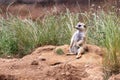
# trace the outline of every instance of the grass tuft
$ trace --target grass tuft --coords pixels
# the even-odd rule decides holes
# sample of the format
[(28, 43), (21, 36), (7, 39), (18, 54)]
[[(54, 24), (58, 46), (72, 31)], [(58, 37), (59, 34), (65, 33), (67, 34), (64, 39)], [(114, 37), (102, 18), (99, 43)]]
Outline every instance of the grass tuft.
[(60, 48), (56, 50), (56, 53), (59, 55), (65, 54), (63, 50)]

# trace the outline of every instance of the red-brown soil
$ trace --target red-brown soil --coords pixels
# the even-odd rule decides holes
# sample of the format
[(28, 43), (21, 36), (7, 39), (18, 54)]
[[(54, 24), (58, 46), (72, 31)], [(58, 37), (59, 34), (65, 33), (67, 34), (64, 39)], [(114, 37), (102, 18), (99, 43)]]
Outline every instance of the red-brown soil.
[[(68, 56), (66, 55), (68, 52), (68, 45), (60, 46), (53, 46), (49, 45), (49, 46), (40, 47), (38, 48), (33, 52), (29, 55), (27, 55), (20, 59), (6, 59), (0, 58), (0, 80), (103, 80), (103, 75), (104, 75), (102, 71), (102, 56), (98, 55), (102, 53), (101, 48), (98, 47), (93, 45), (87, 45), (88, 47), (88, 52), (84, 53), (80, 59), (75, 59), (75, 55)], [(58, 49), (62, 49), (63, 50), (65, 54), (60, 55), (56, 53), (57, 48)]]
[(4, 18), (8, 17), (8, 14), (13, 14), (11, 15), (17, 16), (23, 19), (25, 18), (29, 18), (33, 20), (36, 20), (41, 19), (47, 15), (60, 15), (58, 14), (66, 12), (66, 8), (67, 9), (71, 10), (69, 11), (73, 13), (74, 11), (74, 13), (79, 12), (79, 13), (84, 12), (88, 12), (90, 9), (90, 11), (93, 10), (94, 12), (102, 9), (103, 10), (108, 11), (108, 9), (112, 9), (113, 5), (116, 9), (117, 14), (118, 13), (120, 12), (119, 9), (120, 6), (118, 5), (120, 4), (118, 1), (117, 3), (115, 2), (119, 0), (117, 0), (113, 1), (115, 0), (108, 0), (108, 2), (107, 2), (100, 0), (93, 0), (93, 2), (91, 3), (89, 3), (84, 0), (82, 0), (86, 2), (85, 4), (81, 2), (82, 3), (76, 4), (61, 4), (47, 5), (43, 6), (39, 4), (12, 4), (12, 3), (8, 5), (0, 5), (0, 17), (6, 17)]
[(55, 5), (49, 6), (51, 5), (43, 7), (39, 5), (31, 4), (32, 5), (23, 4), (19, 4), (17, 5), (12, 5), (6, 6), (4, 5), (0, 6), (1, 10), (0, 14), (1, 18), (2, 16), (5, 17), (7, 16), (6, 13), (8, 14), (9, 13), (15, 16), (18, 16), (23, 19), (24, 18), (30, 18), (34, 20), (43, 18), (45, 15), (57, 15), (63, 12), (66, 12), (67, 7), (71, 12), (77, 12), (84, 11), (88, 10), (88, 9), (87, 5), (79, 5), (81, 6), (75, 5), (77, 6), (71, 5), (63, 5), (65, 4), (61, 5)]
[(77, 12), (85, 12), (91, 10), (91, 6), (95, 11), (100, 9), (98, 8), (100, 7), (106, 10), (107, 8), (107, 7), (111, 6), (112, 1), (110, 4), (110, 2), (108, 3), (102, 3), (104, 2), (98, 4), (98, 3), (85, 4), (79, 3), (81, 4), (76, 4), (72, 5), (68, 4), (52, 5), (44, 6), (44, 7), (38, 4), (18, 4), (4, 5), (0, 5), (0, 16), (6, 17), (9, 16), (5, 14), (7, 13), (8, 15), (9, 13), (15, 16), (18, 16), (23, 19), (24, 18), (30, 18), (34, 20), (43, 18), (44, 16), (49, 15), (60, 15), (58, 14), (66, 12), (66, 9), (68, 9), (72, 12), (76, 13)]

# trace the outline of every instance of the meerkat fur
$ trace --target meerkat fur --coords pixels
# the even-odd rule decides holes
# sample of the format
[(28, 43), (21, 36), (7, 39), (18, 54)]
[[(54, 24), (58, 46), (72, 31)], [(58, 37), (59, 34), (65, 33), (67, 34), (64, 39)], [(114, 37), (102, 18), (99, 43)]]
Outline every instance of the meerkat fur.
[(70, 45), (70, 49), (69, 50), (71, 54), (77, 54), (76, 58), (80, 58), (81, 56), (81, 52), (82, 54), (85, 50), (84, 51), (84, 47), (86, 36), (86, 27), (84, 23), (79, 22), (75, 27), (77, 30), (73, 35), (71, 39)]

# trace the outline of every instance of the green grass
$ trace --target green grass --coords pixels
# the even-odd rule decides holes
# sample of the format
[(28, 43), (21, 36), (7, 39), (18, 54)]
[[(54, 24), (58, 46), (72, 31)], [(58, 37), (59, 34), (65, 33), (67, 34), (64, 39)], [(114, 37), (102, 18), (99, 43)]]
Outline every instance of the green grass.
[(89, 25), (93, 25), (89, 27), (88, 30), (87, 36), (88, 43), (93, 44), (99, 45), (100, 46), (104, 48), (105, 49), (103, 62), (104, 72), (106, 73), (105, 78), (107, 80), (107, 79), (111, 74), (115, 74), (120, 72), (120, 59), (119, 61), (120, 57), (120, 16), (117, 16), (115, 12), (111, 12), (105, 13), (104, 11), (100, 11), (97, 13), (93, 13), (95, 14), (90, 16), (90, 14), (85, 14), (89, 20), (87, 20)]
[(72, 33), (74, 30), (73, 26), (70, 25), (75, 25), (78, 21), (78, 14), (73, 14), (68, 11), (64, 14), (61, 13), (59, 16), (49, 15), (45, 16), (42, 20), (34, 21), (33, 21), (30, 19), (25, 19), (23, 20), (17, 17), (11, 15), (6, 18), (8, 19), (0, 18), (0, 54), (3, 55), (22, 55), (22, 56), (27, 54), (31, 52), (35, 47), (46, 45), (56, 45), (69, 44)]
[(59, 47), (56, 51), (56, 54), (60, 55), (65, 54), (63, 50), (60, 48)]

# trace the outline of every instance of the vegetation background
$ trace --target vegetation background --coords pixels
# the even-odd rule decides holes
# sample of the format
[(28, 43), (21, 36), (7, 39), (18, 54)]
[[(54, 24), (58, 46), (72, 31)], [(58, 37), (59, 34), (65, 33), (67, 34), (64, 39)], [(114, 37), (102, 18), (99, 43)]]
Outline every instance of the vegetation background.
[[(83, 22), (88, 26), (87, 35), (87, 43), (92, 44), (94, 44), (103, 47), (105, 50), (104, 54), (103, 67), (104, 65), (106, 75), (110, 75), (113, 73), (119, 73), (120, 71), (120, 41), (120, 1), (118, 0), (113, 1), (99, 0), (75, 0), (25, 0), (0, 0), (1, 6), (0, 15), (0, 55), (3, 57), (10, 55), (11, 56), (17, 56), (22, 57), (27, 54), (29, 53), (37, 47), (45, 45), (58, 45), (69, 44), (71, 36), (75, 30), (74, 28), (75, 24), (79, 21)], [(20, 3), (21, 5), (18, 4)], [(25, 4), (27, 3), (28, 5)]]

